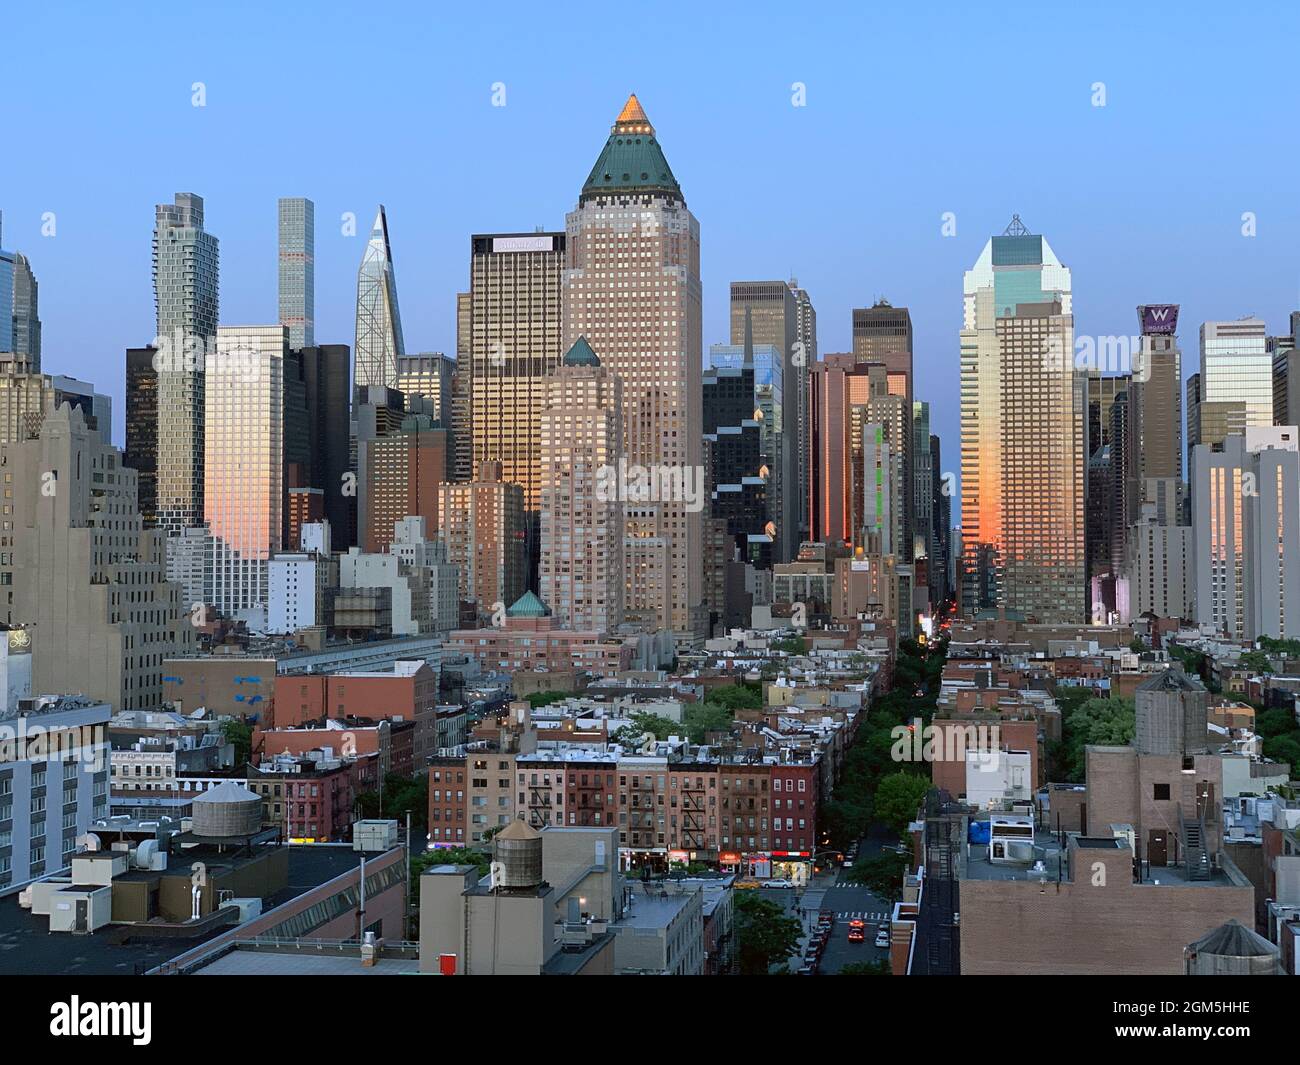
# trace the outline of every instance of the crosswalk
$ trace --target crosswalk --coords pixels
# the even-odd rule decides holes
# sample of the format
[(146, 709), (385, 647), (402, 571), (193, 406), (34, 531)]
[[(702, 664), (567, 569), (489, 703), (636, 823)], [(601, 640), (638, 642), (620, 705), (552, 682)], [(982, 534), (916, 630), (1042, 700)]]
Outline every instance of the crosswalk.
[(864, 911), (837, 911), (835, 915), (838, 920), (847, 920), (860, 919), (866, 921), (885, 921), (891, 918), (891, 911), (874, 912)]

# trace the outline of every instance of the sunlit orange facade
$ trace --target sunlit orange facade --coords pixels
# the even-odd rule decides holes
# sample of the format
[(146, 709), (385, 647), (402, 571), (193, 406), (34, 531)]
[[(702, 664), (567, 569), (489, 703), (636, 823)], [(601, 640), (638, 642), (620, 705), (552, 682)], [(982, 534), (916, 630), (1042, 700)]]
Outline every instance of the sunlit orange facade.
[(1086, 620), (1086, 595), (1084, 529), (1086, 376), (1075, 368), (1071, 278), (1042, 237), (1027, 233), (1017, 219), (1003, 236), (991, 238), (973, 269), (966, 272), (961, 340), (961, 480), (963, 563), (963, 613), (970, 618), (983, 610), (1003, 608), (1046, 623), (1072, 623)]

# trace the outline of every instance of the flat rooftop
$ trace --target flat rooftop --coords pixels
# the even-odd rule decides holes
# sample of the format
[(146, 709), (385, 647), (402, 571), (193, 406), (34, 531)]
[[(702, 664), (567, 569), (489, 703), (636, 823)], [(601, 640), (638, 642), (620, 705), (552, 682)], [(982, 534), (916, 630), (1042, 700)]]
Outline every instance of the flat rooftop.
[[(227, 929), (221, 928), (195, 938), (134, 939), (123, 944), (117, 941), (128, 925), (110, 925), (91, 934), (49, 933), (49, 917), (35, 915), (18, 905), (18, 891), (0, 899), (0, 975), (36, 974), (43, 975), (126, 975), (162, 964)], [(262, 902), (264, 912), (282, 904), (341, 875), (359, 863), (361, 856), (348, 846), (313, 845), (290, 845), (287, 887)], [(171, 872), (188, 870), (188, 862), (173, 857)], [(144, 873), (144, 877), (160, 875)]]
[[(1028, 862), (990, 861), (988, 844), (967, 843), (963, 879), (997, 881), (1037, 881), (1045, 877), (1050, 882), (1069, 879), (1068, 860), (1063, 860), (1060, 836), (1053, 832), (1036, 829), (1034, 839), (1034, 859)], [(1215, 870), (1208, 880), (1190, 880), (1184, 866), (1174, 865), (1152, 867), (1143, 865), (1141, 884), (1175, 885), (1196, 888), (1230, 886), (1237, 882), (1222, 870)], [(1078, 848), (1083, 851), (1116, 850), (1121, 842), (1111, 837), (1078, 837)], [(1044, 864), (1042, 870), (1032, 871), (1039, 860)]]
[(192, 975), (291, 976), (371, 976), (413, 975), (419, 972), (419, 957), (405, 957), (381, 954), (377, 963), (369, 967), (363, 966), (357, 947), (344, 950), (326, 948), (270, 949), (238, 943), (234, 949), (193, 971)]

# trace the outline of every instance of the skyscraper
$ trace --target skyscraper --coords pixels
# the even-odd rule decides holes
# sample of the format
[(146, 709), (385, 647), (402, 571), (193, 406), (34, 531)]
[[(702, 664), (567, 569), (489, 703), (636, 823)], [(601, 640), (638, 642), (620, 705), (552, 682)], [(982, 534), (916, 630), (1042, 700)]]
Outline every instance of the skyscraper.
[(524, 487), (531, 588), (537, 564), (537, 526), (542, 480), (539, 439), (541, 412), (546, 401), (548, 376), (560, 363), (563, 355), (561, 301), (565, 262), (566, 234), (541, 232), (537, 233), (479, 234), (471, 237), (470, 283), (465, 316), (458, 320), (458, 368), (465, 378), (459, 384), (468, 391), (469, 462), (473, 470), (490, 460), (501, 462), (504, 480)]
[(912, 466), (912, 555), (914, 559), (927, 558), (927, 585), (933, 590), (935, 583), (929, 572), (934, 560), (935, 548), (933, 533), (933, 477), (930, 424), (930, 404), (923, 401), (913, 401), (911, 422), (912, 438), (911, 454)]
[(701, 420), (702, 314), (699, 224), (687, 207), (650, 122), (635, 96), (630, 96), (566, 221), (568, 266), (564, 286), (564, 350), (584, 335), (606, 367), (623, 381), (627, 462), (651, 472), (665, 491), (624, 495), (626, 607), (628, 619), (668, 629), (683, 643), (693, 643), (708, 627), (702, 600), (701, 510), (703, 481)]
[(781, 383), (780, 436), (781, 447), (777, 466), (771, 471), (768, 497), (778, 534), (776, 561), (787, 561), (795, 556), (800, 538), (800, 514), (804, 507), (800, 486), (798, 442), (801, 436), (801, 390), (806, 389), (807, 371), (806, 353), (795, 346), (799, 343), (799, 308), (796, 294), (785, 281), (744, 281), (730, 283), (730, 342), (733, 347), (750, 343), (753, 347), (768, 346), (773, 349), (773, 375)]
[[(350, 351), (348, 345), (332, 344), (304, 348), (300, 352), (306, 389), (307, 430), (310, 461), (308, 484), (322, 490), (325, 517), (330, 522), (334, 545), (345, 548), (352, 545), (356, 498), (349, 483), (352, 466), (350, 457), (349, 416), (351, 396), (349, 385)], [(285, 546), (296, 549), (296, 543)]]
[(412, 409), (412, 397), (421, 397), (429, 401), (429, 409), (422, 412), (429, 414), (441, 427), (450, 431), (453, 427), (452, 414), (454, 382), (456, 364), (455, 360), (440, 352), (427, 352), (405, 356), (398, 360), (398, 373), (395, 387), (406, 396), (408, 409)]
[(1086, 399), (1084, 375), (1075, 370), (1071, 278), (1042, 236), (1030, 234), (1016, 216), (1003, 235), (991, 237), (964, 281), (964, 314), (961, 335), (961, 462), (963, 570), (963, 614), (970, 617), (985, 609), (1003, 607), (1046, 623), (1076, 623), (1084, 619), (1086, 603), (1084, 530)]
[(375, 385), (394, 388), (397, 374), (397, 359), (405, 355), (394, 269), (384, 206), (380, 204), (358, 273), (353, 385), (358, 388)]
[(794, 386), (797, 397), (795, 424), (798, 438), (796, 457), (798, 496), (799, 526), (801, 538), (809, 536), (808, 521), (808, 509), (810, 456), (809, 451), (809, 373), (818, 360), (816, 313), (808, 293), (798, 286), (797, 279), (792, 278), (788, 284), (796, 301), (796, 346), (792, 357)]
[(288, 329), (278, 325), (219, 327), (216, 352), (207, 371), (214, 388), (209, 392), (205, 431), (206, 444), (205, 517), (212, 536), (212, 603), (225, 615), (263, 623), (267, 597), (267, 560), (282, 547), (284, 492), (284, 376)]
[[(914, 401), (913, 374), (913, 332), (909, 309), (905, 307), (895, 307), (882, 298), (869, 308), (854, 308), (852, 316), (853, 355), (859, 363), (880, 365), (885, 368), (890, 393), (903, 398), (905, 412), (910, 419)], [(903, 498), (912, 499), (912, 441), (910, 427), (901, 439), (893, 439), (893, 450), (903, 458)], [(901, 560), (911, 560), (913, 548), (911, 532), (912, 514), (909, 506), (901, 516), (903, 536), (897, 543), (895, 552)]]
[(126, 411), (124, 463), (137, 471), (137, 495), (140, 514), (144, 528), (153, 528), (157, 522), (158, 422), (158, 372), (155, 363), (157, 349), (152, 347), (126, 349)]
[(1243, 434), (1229, 434), (1218, 451), (1205, 442), (1194, 448), (1192, 460), (1193, 539), (1195, 556), (1195, 619), (1236, 640), (1253, 640), (1261, 636), (1292, 639), (1300, 635), (1300, 503), (1300, 453), (1295, 426), (1248, 427)]
[(314, 346), (314, 203), (307, 198), (281, 198), (278, 202), (278, 278), (280, 323), (288, 328), (290, 349)]
[(177, 193), (174, 204), (157, 204), (153, 243), (153, 284), (155, 296), (158, 360), (158, 462), (157, 495), (158, 523), (171, 535), (201, 522), (204, 511), (204, 471), (205, 359), (216, 335), (218, 316), (219, 244), (216, 237), (205, 231), (203, 198), (191, 193)]
[(526, 564), (523, 491), (521, 486), (503, 482), (500, 462), (482, 463), (477, 479), (470, 482), (445, 485), (439, 493), (438, 537), (447, 544), (447, 561), (459, 568), (461, 601), (477, 601), (480, 619), (497, 617), (526, 591)]
[[(1139, 360), (1134, 368), (1131, 390), (1134, 443), (1139, 494), (1137, 502), (1152, 501), (1155, 493), (1148, 483), (1152, 481), (1170, 482), (1180, 491), (1183, 474), (1183, 399), (1181, 353), (1176, 335), (1179, 305), (1143, 305), (1138, 308), (1141, 333)], [(1171, 514), (1170, 524), (1176, 520)]]
[(39, 372), (41, 361), (41, 325), (38, 308), (38, 284), (27, 257), (19, 252), (14, 254), (12, 330), (12, 351), (25, 360), (27, 366), (34, 372)]
[(1205, 322), (1200, 331), (1201, 349), (1196, 444), (1221, 445), (1230, 433), (1241, 433), (1247, 428), (1273, 425), (1273, 378), (1272, 359), (1268, 351), (1266, 326), (1262, 319), (1246, 317), (1235, 321)]
[(540, 423), (540, 596), (564, 628), (611, 633), (622, 623), (624, 591), (622, 506), (616, 495), (605, 491), (604, 480), (617, 467), (622, 454), (623, 399), (621, 382), (604, 369), (588, 344), (580, 338), (563, 357), (561, 365), (548, 375)]
[(3, 250), (3, 241), (2, 214), (0, 214), (0, 353), (14, 352), (13, 326), (16, 253)]
[(367, 443), (366, 450), (368, 492), (361, 527), (363, 550), (372, 554), (388, 550), (396, 524), (408, 517), (422, 517), (430, 534), (437, 531), (439, 514), (439, 488), (446, 481), (448, 432), (437, 426), (427, 414), (406, 415), (398, 429)]

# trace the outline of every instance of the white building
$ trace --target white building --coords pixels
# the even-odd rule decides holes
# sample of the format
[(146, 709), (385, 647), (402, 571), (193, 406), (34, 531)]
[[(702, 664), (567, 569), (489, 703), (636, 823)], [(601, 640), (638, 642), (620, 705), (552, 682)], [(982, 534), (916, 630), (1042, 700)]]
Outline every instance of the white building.
[(386, 588), (391, 589), (392, 635), (417, 635), (430, 631), (428, 576), (422, 567), (408, 567), (396, 554), (380, 553), (365, 553), (353, 546), (346, 554), (340, 556), (339, 587), (343, 589)]
[(1295, 426), (1248, 427), (1244, 434), (1229, 434), (1220, 452), (1203, 443), (1193, 449), (1193, 528), (1195, 551), (1195, 620), (1231, 638), (1251, 640), (1263, 635), (1284, 639), (1300, 636), (1300, 449), (1296, 446), (1300, 433)]
[(988, 751), (967, 749), (965, 770), (966, 784), (966, 803), (980, 809), (1000, 808), (1003, 803), (1032, 800), (1034, 791), (1030, 752), (999, 749)]
[(449, 562), (446, 544), (440, 540), (428, 540), (426, 520), (423, 516), (409, 516), (394, 523), (394, 536), (388, 551), (413, 570), (422, 570), (422, 580), (427, 581), (429, 631), (447, 633), (459, 627), (459, 567)]
[(0, 896), (20, 888), (34, 880), (67, 870), (77, 846), (77, 838), (87, 832), (93, 820), (107, 815), (109, 758), (107, 728), (111, 713), (108, 703), (79, 696), (43, 696), (22, 701), (15, 712), (0, 714)]
[(1191, 526), (1166, 525), (1159, 519), (1156, 503), (1145, 503), (1140, 521), (1130, 527), (1128, 539), (1130, 604), (1134, 618), (1149, 612), (1163, 618), (1191, 618), (1194, 591), (1193, 538)]

